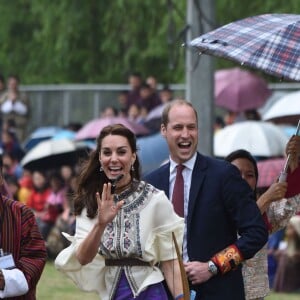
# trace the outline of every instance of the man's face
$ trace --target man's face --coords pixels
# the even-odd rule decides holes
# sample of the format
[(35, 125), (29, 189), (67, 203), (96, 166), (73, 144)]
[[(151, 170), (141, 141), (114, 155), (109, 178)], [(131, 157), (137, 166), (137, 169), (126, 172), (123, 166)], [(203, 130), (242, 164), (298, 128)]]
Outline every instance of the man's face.
[(166, 138), (168, 144), (171, 157), (176, 163), (183, 163), (190, 159), (193, 156), (197, 149), (198, 137), (198, 129), (196, 116), (194, 111), (189, 105), (179, 104), (172, 107), (169, 112), (169, 122), (166, 127), (163, 124), (161, 127), (161, 131), (162, 135)]

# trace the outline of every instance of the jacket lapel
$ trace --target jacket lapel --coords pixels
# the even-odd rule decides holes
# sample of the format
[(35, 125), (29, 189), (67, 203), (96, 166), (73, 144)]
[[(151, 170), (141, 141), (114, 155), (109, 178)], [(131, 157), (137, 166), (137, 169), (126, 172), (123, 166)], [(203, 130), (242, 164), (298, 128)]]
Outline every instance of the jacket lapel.
[(192, 178), (190, 190), (189, 201), (188, 210), (187, 227), (188, 233), (189, 231), (190, 225), (194, 209), (196, 202), (199, 198), (197, 199), (198, 194), (199, 196), (200, 189), (203, 183), (204, 179), (206, 175), (207, 163), (206, 158), (202, 155), (198, 153), (197, 152), (197, 156), (195, 164), (192, 175)]
[(169, 198), (169, 186), (170, 168), (170, 163), (168, 163), (164, 165), (161, 170), (162, 171), (160, 175), (159, 182), (160, 188), (165, 191), (166, 196)]

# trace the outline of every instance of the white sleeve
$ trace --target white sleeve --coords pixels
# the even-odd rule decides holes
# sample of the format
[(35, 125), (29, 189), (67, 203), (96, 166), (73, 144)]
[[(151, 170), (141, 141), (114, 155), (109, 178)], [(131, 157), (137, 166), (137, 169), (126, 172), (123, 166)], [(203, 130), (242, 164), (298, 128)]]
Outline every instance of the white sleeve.
[(10, 100), (6, 100), (1, 106), (1, 112), (7, 114), (13, 111), (13, 106), (11, 101)]
[(103, 269), (105, 268), (105, 263), (103, 258), (101, 255), (97, 254), (91, 263), (85, 265), (81, 265), (78, 260), (76, 256), (76, 252), (80, 244), (84, 239), (90, 231), (96, 222), (98, 218), (90, 219), (86, 216), (86, 209), (84, 209), (80, 216), (76, 216), (76, 231), (75, 236), (71, 236), (67, 234), (63, 234), (71, 243), (68, 247), (62, 250), (57, 256), (55, 260), (55, 265), (56, 269), (60, 271), (72, 280), (81, 290), (89, 292), (96, 292), (100, 294), (106, 290), (105, 281)]
[(16, 268), (11, 270), (2, 269), (3, 274), (5, 282), (5, 286), (3, 291), (0, 290), (0, 298), (5, 298), (18, 296), (23, 295), (27, 293), (29, 289), (27, 281), (22, 271)]
[(25, 115), (27, 112), (27, 106), (23, 103), (20, 101), (18, 101), (14, 103), (13, 107), (14, 111), (20, 115)]

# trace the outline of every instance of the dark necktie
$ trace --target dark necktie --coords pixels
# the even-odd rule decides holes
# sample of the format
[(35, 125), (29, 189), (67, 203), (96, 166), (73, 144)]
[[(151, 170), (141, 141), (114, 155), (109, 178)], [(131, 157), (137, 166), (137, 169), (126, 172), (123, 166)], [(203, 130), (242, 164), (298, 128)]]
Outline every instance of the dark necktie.
[(186, 166), (180, 164), (176, 166), (177, 170), (175, 182), (173, 191), (172, 200), (173, 206), (175, 211), (179, 216), (184, 217), (184, 182), (183, 178), (182, 171), (185, 167)]

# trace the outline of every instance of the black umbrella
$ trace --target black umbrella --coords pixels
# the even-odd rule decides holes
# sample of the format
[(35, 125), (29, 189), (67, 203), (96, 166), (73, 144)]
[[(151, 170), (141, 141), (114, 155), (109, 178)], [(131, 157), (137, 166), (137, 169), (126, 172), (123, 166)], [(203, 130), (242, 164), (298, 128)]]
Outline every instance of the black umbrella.
[(63, 165), (74, 165), (78, 162), (80, 158), (87, 156), (90, 148), (87, 144), (80, 142), (80, 143), (67, 139), (60, 139), (58, 140), (52, 139), (43, 141), (38, 144), (27, 153), (22, 160), (21, 164), (24, 169), (35, 170), (39, 170), (52, 169), (57, 168)]

